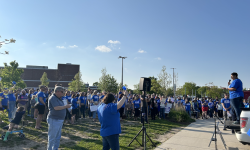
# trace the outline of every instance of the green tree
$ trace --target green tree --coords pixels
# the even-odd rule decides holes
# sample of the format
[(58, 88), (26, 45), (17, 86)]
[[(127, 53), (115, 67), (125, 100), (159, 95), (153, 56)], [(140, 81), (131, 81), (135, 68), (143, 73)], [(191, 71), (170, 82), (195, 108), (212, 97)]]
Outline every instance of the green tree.
[(186, 95), (192, 95), (192, 89), (193, 91), (193, 95), (195, 95), (195, 90), (199, 89), (198, 88), (196, 85), (196, 83), (190, 82), (185, 82), (185, 83), (181, 89), (181, 94), (184, 95), (185, 95), (185, 89), (186, 91)]
[(47, 77), (47, 73), (45, 71), (40, 79), (41, 83), (41, 85), (43, 85), (48, 86), (49, 84), (49, 79)]
[(69, 86), (69, 90), (71, 91), (75, 91), (76, 92), (80, 90), (80, 91), (84, 91), (85, 89), (85, 85), (81, 78), (82, 76), (80, 71), (73, 77), (75, 78), (71, 80), (73, 81), (68, 84)]
[(151, 82), (151, 91), (148, 93), (153, 94), (151, 93), (159, 94), (163, 94), (161, 85), (156, 81), (158, 80), (152, 79)]
[(212, 81), (211, 83), (206, 84), (207, 88), (206, 92), (208, 96), (213, 98), (220, 97), (221, 97), (224, 92), (223, 89), (219, 88), (219, 87), (214, 85)]
[(167, 96), (173, 96), (174, 95), (173, 88), (168, 88), (164, 94)]
[(157, 82), (157, 78), (153, 76), (151, 77), (150, 75), (149, 77), (151, 80), (152, 83), (152, 80), (156, 80)]
[(98, 82), (94, 82), (93, 85), (94, 86), (98, 86)]
[(26, 86), (26, 85), (22, 79), (21, 80), (21, 76), (24, 71), (23, 69), (18, 69), (19, 64), (15, 61), (11, 61), (13, 62), (10, 62), (10, 66), (6, 63), (4, 63), (4, 69), (3, 67), (0, 71), (1, 82), (0, 80), (1, 84), (1, 86), (4, 88), (9, 88), (13, 86), (12, 83), (12, 81), (15, 81), (16, 83), (16, 88), (25, 88)]
[(115, 93), (117, 93), (118, 88), (118, 84), (116, 79), (110, 74), (107, 74), (107, 72), (106, 68), (105, 68), (101, 70), (102, 75), (99, 79), (99, 83), (98, 85), (101, 90), (104, 91)]
[(141, 94), (141, 91), (139, 89), (139, 84), (140, 83), (136, 84), (135, 83), (133, 93), (137, 94)]
[(166, 66), (163, 66), (161, 71), (159, 75), (158, 73), (158, 82), (161, 86), (162, 87), (162, 91), (165, 95), (166, 94), (168, 93), (166, 92), (168, 88), (169, 88), (171, 83), (172, 83), (172, 79), (171, 75), (166, 72)]

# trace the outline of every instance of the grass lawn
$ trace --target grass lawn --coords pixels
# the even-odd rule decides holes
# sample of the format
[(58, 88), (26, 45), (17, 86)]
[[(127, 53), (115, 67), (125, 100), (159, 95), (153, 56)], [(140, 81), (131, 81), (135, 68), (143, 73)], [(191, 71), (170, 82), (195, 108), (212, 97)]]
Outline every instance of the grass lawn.
[[(61, 149), (70, 150), (74, 149), (77, 150), (102, 150), (102, 138), (100, 135), (100, 126), (99, 122), (92, 122), (91, 119), (80, 119), (77, 124), (73, 125), (68, 124), (64, 125), (62, 131), (62, 135), (60, 147)], [(26, 118), (29, 122), (28, 126), (24, 126), (24, 133), (26, 137), (23, 139), (16, 134), (9, 135), (9, 141), (7, 142), (0, 141), (0, 147), (6, 149), (41, 149), (41, 150), (46, 149), (47, 143), (47, 123), (43, 122), (42, 125), (44, 128), (40, 130), (35, 129), (35, 120), (30, 118), (26, 116)], [(140, 149), (140, 145), (135, 141), (128, 147), (128, 145), (133, 138), (138, 132), (142, 126), (138, 121), (129, 120), (129, 119), (121, 122), (122, 132), (119, 139), (120, 143), (121, 150), (129, 150)], [(164, 135), (173, 128), (182, 127), (187, 125), (180, 124), (171, 122), (167, 120), (161, 120), (157, 119), (157, 120), (151, 122), (149, 119), (150, 124), (146, 124), (147, 132), (155, 144), (157, 145), (161, 144), (157, 139), (159, 135)], [(5, 122), (0, 125), (1, 129), (0, 128), (1, 134), (5, 131), (1, 128), (5, 126), (9, 123), (6, 116), (3, 120)], [(147, 149), (154, 149), (149, 141), (147, 144)], [(141, 133), (138, 140), (141, 144)]]

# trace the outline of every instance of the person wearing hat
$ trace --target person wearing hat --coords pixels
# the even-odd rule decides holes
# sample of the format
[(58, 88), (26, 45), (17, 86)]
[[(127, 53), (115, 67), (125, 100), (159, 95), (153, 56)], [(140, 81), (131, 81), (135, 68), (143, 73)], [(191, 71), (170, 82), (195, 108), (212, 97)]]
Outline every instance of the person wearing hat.
[(46, 97), (45, 93), (44, 93), (46, 89), (45, 86), (41, 85), (40, 88), (40, 90), (37, 95), (39, 104), (38, 107), (38, 116), (36, 120), (36, 124), (35, 128), (37, 129), (41, 129), (41, 123), (43, 115), (45, 110), (46, 104)]

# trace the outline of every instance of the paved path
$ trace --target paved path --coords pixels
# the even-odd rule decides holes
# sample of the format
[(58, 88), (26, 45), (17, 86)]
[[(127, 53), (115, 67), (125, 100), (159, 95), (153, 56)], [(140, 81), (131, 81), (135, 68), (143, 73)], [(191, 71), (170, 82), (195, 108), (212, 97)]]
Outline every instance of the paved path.
[[(188, 126), (166, 141), (156, 148), (155, 150), (215, 150), (215, 144), (216, 143), (212, 142), (209, 148), (208, 146), (210, 141), (213, 133), (214, 131), (214, 119), (207, 119), (205, 120), (197, 120), (193, 123)], [(237, 139), (235, 135), (231, 133), (231, 130), (223, 131), (223, 126), (220, 122), (219, 127), (221, 132), (224, 139), (226, 143), (227, 147), (228, 150), (250, 150), (250, 146), (241, 144)], [(219, 135), (217, 133), (217, 145), (219, 150), (221, 150), (225, 149), (223, 145), (222, 141)]]

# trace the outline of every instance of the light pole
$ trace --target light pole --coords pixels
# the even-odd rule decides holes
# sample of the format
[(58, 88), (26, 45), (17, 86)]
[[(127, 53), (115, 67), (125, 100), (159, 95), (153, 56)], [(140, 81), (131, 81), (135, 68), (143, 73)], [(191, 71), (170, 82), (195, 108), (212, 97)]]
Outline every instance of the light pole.
[(176, 95), (175, 97), (175, 93), (174, 80), (174, 69), (177, 69), (175, 68), (170, 68), (173, 69), (173, 86), (174, 98), (175, 99)]
[(121, 57), (122, 61), (122, 80), (121, 78), (122, 88), (123, 86), (123, 59), (124, 59), (128, 58), (126, 57), (119, 56), (118, 59), (120, 59)]

